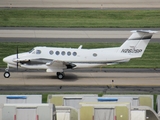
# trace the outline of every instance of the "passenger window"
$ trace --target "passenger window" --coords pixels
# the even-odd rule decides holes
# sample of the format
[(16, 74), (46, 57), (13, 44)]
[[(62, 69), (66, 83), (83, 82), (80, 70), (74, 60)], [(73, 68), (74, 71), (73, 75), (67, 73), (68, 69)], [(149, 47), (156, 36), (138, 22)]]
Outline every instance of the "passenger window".
[(54, 52), (51, 50), (49, 52), (50, 55), (53, 55)]
[(60, 52), (58, 51), (56, 51), (56, 55), (59, 55)]
[(95, 53), (93, 53), (93, 56), (96, 57), (98, 55)]
[(76, 56), (78, 54), (75, 52), (73, 52), (73, 56)]
[(41, 54), (41, 50), (36, 50), (36, 54)]
[(65, 51), (63, 51), (60, 53), (64, 56), (65, 55)]
[(71, 54), (70, 50), (68, 53), (67, 51), (67, 55), (70, 56)]

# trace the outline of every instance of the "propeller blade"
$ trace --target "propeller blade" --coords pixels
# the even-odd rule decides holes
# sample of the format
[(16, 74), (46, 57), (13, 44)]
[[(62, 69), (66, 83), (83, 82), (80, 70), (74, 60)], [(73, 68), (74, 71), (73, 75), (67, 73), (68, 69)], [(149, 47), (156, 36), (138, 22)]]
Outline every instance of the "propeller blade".
[[(17, 60), (18, 58), (18, 45), (17, 47)], [(17, 71), (18, 69), (18, 60), (17, 62)]]

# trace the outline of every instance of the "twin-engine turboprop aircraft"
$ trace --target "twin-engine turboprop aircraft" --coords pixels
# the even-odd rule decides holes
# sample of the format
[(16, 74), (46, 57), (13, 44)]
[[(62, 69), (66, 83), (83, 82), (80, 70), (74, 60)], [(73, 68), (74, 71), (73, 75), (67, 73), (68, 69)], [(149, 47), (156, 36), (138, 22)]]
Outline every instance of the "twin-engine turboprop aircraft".
[(31, 50), (31, 51), (23, 53), (18, 54), (18, 53), (4, 58), (3, 60), (6, 64), (7, 62), (7, 67), (5, 70), (4, 77), (6, 78), (10, 78), (9, 67), (17, 68), (17, 67), (21, 68), (30, 69), (45, 69), (47, 73), (48, 72), (56, 72), (57, 74), (57, 78), (59, 79), (63, 79), (64, 77), (64, 69), (84, 68), (91, 67), (95, 67), (105, 65), (111, 65), (126, 62), (133, 58), (140, 58), (143, 54), (153, 34), (157, 32), (158, 31), (144, 30), (134, 30), (136, 31), (132, 31), (131, 30), (132, 34), (120, 47), (107, 48), (93, 49), (82, 49), (82, 45), (77, 49), (67, 48), (47, 47), (36, 47)]

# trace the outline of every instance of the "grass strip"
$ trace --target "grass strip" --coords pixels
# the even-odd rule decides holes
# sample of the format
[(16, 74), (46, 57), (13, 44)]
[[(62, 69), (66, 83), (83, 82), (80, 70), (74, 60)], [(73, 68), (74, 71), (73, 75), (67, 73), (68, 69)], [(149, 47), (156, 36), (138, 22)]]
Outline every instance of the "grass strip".
[[(19, 49), (19, 53), (21, 52), (25, 52), (30, 50), (31, 49), (36, 46), (40, 46), (57, 47), (66, 47), (70, 48), (70, 47), (74, 48), (78, 48), (81, 44), (83, 45), (83, 48), (88, 48), (86, 49), (95, 48), (102, 48), (113, 47), (117, 47), (121, 45), (120, 43), (57, 43), (59, 42), (49, 43), (29, 43), (15, 42), (11, 43), (5, 42), (1, 42), (0, 45), (0, 57), (1, 61), (0, 62), (0, 66), (1, 68), (5, 68), (6, 66), (6, 64), (2, 61), (4, 57), (5, 57), (12, 54), (16, 54), (16, 49), (18, 45)], [(115, 65), (110, 66), (106, 66), (104, 67), (117, 68), (160, 68), (160, 61), (159, 63), (160, 57), (159, 53), (160, 47), (160, 43), (149, 43), (146, 50), (141, 58), (133, 59), (127, 63)]]
[(3, 27), (42, 27), (67, 28), (106, 28), (104, 27), (111, 28), (159, 28), (160, 26), (160, 21), (159, 23), (160, 17), (160, 10), (79, 10), (75, 9), (67, 10), (44, 9), (0, 9), (0, 26)]

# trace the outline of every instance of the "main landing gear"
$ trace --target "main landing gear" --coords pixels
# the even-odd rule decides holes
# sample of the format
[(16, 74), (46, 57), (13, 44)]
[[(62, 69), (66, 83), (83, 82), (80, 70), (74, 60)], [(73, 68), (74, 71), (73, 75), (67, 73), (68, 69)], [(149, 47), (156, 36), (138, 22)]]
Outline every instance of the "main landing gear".
[(9, 78), (10, 76), (10, 71), (9, 73), (8, 69), (5, 69), (4, 76), (5, 78)]
[(57, 78), (59, 79), (63, 79), (65, 75), (64, 72), (57, 72)]

